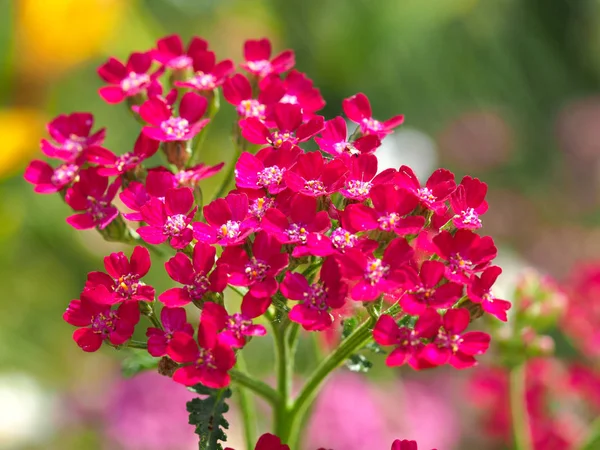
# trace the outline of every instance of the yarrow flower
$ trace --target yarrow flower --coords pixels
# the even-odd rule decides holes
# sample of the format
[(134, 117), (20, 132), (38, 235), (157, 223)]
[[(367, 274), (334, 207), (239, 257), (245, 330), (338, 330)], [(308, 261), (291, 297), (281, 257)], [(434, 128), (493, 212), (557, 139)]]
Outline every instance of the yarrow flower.
[[(72, 336), (78, 346), (89, 353), (104, 345), (145, 350), (156, 360), (159, 372), (207, 397), (190, 405), (190, 409), (211, 407), (211, 423), (198, 423), (204, 412), (193, 411), (189, 418), (200, 435), (209, 426), (219, 438), (231, 379), (252, 387), (276, 407), (275, 422), (282, 426), (282, 407), (290, 422), (299, 418), (286, 395), (295, 341), (302, 330), (323, 333), (330, 344), (343, 335), (342, 351), (355, 362), (371, 331), (376, 344), (391, 349), (385, 361), (388, 366), (408, 365), (418, 370), (448, 365), (461, 369), (473, 366), (490, 345), (490, 335), (468, 328), (485, 312), (506, 322), (511, 304), (491, 293), (501, 270), (493, 264), (497, 251), (492, 238), (476, 235), (487, 207), (487, 184), (466, 175), (457, 186), (453, 172), (437, 168), (422, 184), (409, 166), (381, 170), (376, 152), (382, 140), (405, 120), (401, 114), (384, 121), (374, 118), (369, 99), (360, 93), (342, 101), (345, 116), (357, 125), (350, 133), (344, 116), (328, 120), (317, 114), (326, 104), (309, 76), (294, 69), (294, 52), (285, 50), (274, 57), (268, 39), (245, 41), (242, 68), (247, 74), (237, 73), (231, 60), (219, 60), (204, 39), (193, 37), (187, 46), (177, 34), (158, 39), (154, 49), (130, 55), (125, 64), (112, 57), (97, 70), (105, 83), (99, 94), (109, 104), (123, 103), (142, 124), (132, 147), (104, 148), (105, 129), (94, 130), (94, 117), (87, 112), (60, 116), (47, 125), (51, 139), (41, 141), (41, 151), (54, 161), (33, 160), (23, 175), (39, 194), (59, 192), (72, 212), (66, 221), (76, 229), (96, 228), (106, 240), (135, 246), (130, 257), (117, 251), (104, 258), (105, 271), (90, 272), (79, 298), (70, 302), (63, 319), (77, 328)], [(247, 344), (268, 334), (263, 321), (271, 321), (278, 357), (280, 393), (248, 374), (236, 360)], [(218, 111), (220, 93), (235, 110), (234, 137), (236, 161), (205, 161), (204, 130)], [(173, 283), (157, 294), (149, 283), (150, 250), (164, 256), (164, 270)], [(289, 450), (289, 445), (277, 436), (264, 433), (256, 443), (256, 450)], [(305, 411), (317, 388), (309, 382), (297, 397), (297, 408)], [(225, 169), (214, 195), (203, 181)], [(391, 450), (416, 450), (416, 441), (395, 440)], [(581, 383), (593, 390), (594, 382), (578, 371)], [(293, 426), (282, 439), (295, 442)], [(150, 166), (162, 156), (165, 165)], [(318, 372), (338, 365), (322, 364)], [(242, 303), (229, 298), (237, 293)], [(163, 271), (163, 263), (152, 270)]]

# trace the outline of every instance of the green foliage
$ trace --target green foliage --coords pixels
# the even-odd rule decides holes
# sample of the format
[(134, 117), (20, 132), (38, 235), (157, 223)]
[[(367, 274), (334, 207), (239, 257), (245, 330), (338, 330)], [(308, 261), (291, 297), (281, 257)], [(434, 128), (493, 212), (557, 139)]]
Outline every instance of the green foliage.
[(189, 423), (196, 426), (195, 433), (199, 435), (199, 450), (222, 450), (223, 448), (218, 441), (226, 441), (227, 437), (224, 430), (228, 429), (229, 424), (223, 415), (230, 409), (226, 401), (233, 394), (230, 388), (221, 389), (210, 389), (201, 385), (197, 385), (190, 389), (200, 395), (207, 396), (204, 398), (196, 398), (187, 403), (187, 409), (189, 413)]
[(373, 366), (372, 362), (367, 359), (364, 355), (358, 354), (353, 354), (346, 360), (345, 364), (348, 369), (353, 372), (357, 372), (364, 373), (368, 372)]

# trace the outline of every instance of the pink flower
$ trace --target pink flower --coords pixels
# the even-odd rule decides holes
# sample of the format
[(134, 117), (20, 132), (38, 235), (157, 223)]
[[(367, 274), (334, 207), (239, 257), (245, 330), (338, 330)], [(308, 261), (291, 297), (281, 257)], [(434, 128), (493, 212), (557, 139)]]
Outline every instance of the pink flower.
[(377, 157), (373, 154), (364, 153), (350, 159), (350, 169), (345, 180), (344, 187), (339, 191), (344, 197), (362, 202), (368, 197), (373, 186), (382, 183), (392, 183), (396, 171), (393, 169), (388, 169), (376, 176), (377, 172)]
[(148, 352), (153, 356), (158, 357), (166, 355), (168, 346), (175, 332), (183, 332), (193, 337), (194, 330), (191, 324), (187, 323), (185, 308), (174, 308), (164, 307), (161, 311), (161, 321), (163, 329), (151, 327), (147, 329), (146, 334), (148, 338)]
[(241, 120), (240, 124), (242, 135), (250, 142), (254, 144), (269, 144), (275, 148), (279, 148), (285, 145), (295, 145), (301, 142), (307, 141), (323, 129), (323, 116), (315, 116), (303, 124), (302, 112), (300, 107), (296, 105), (284, 103), (279, 103), (274, 106), (273, 117), (277, 130), (272, 132), (269, 129), (258, 117), (251, 117)]
[(426, 345), (421, 353), (421, 357), (426, 361), (434, 365), (441, 365), (448, 363), (458, 369), (462, 369), (470, 367), (476, 364), (475, 355), (480, 355), (486, 352), (489, 346), (490, 340), (490, 336), (485, 333), (476, 331), (463, 333), (469, 324), (470, 320), (470, 315), (468, 310), (462, 308), (458, 309), (451, 309), (446, 312), (443, 318), (442, 327), (432, 343)]
[(75, 181), (80, 169), (80, 165), (66, 163), (61, 165), (56, 168), (52, 168), (47, 162), (40, 160), (32, 160), (26, 169), (24, 175), (25, 180), (35, 186), (33, 192), (44, 194), (48, 194), (55, 193), (62, 190), (70, 185)]
[(333, 325), (333, 318), (330, 313), (330, 309), (338, 309), (344, 306), (348, 290), (348, 285), (341, 281), (341, 274), (339, 266), (334, 258), (327, 258), (323, 264), (318, 281), (311, 284), (302, 274), (287, 272), (283, 281), (280, 286), (281, 293), (288, 299), (299, 301), (289, 312), (289, 319), (298, 323), (307, 331), (321, 331)]
[[(289, 446), (282, 443), (280, 438), (272, 434), (266, 433), (261, 435), (256, 444), (254, 450), (290, 450)], [(225, 450), (235, 450), (229, 447), (228, 446)]]
[(178, 253), (165, 264), (166, 271), (172, 279), (185, 286), (182, 288), (176, 287), (168, 290), (159, 296), (159, 300), (169, 307), (183, 306), (193, 301), (200, 301), (207, 292), (223, 292), (227, 284), (227, 275), (225, 267), (219, 266), (214, 270), (212, 270), (215, 263), (216, 249), (210, 245), (199, 242), (194, 246), (192, 261), (184, 253)]
[(216, 174), (224, 167), (224, 163), (220, 163), (216, 165), (210, 166), (200, 163), (186, 170), (182, 170), (175, 174), (175, 178), (180, 186), (195, 187), (201, 180), (209, 178)]
[(342, 104), (344, 112), (349, 119), (359, 125), (362, 133), (366, 135), (377, 135), (380, 139), (393, 132), (393, 129), (402, 124), (405, 116), (401, 115), (395, 116), (386, 121), (381, 122), (373, 118), (370, 104), (368, 99), (363, 93), (359, 93), (344, 100)]
[(206, 302), (203, 306), (201, 317), (202, 322), (206, 321), (213, 323), (219, 332), (219, 339), (227, 345), (233, 348), (243, 348), (247, 342), (247, 337), (256, 336), (262, 336), (266, 334), (265, 326), (252, 324), (252, 318), (242, 313), (236, 313), (230, 316), (224, 307), (216, 303), (210, 302)]
[(495, 266), (490, 266), (484, 270), (480, 277), (474, 275), (471, 280), (471, 283), (467, 285), (468, 296), (473, 302), (481, 304), (483, 310), (503, 321), (507, 321), (507, 311), (511, 308), (511, 303), (505, 300), (499, 299), (494, 296), (491, 290), (492, 286), (502, 272), (502, 268)]
[(451, 307), (463, 294), (463, 285), (451, 282), (448, 282), (440, 285), (443, 279), (446, 268), (444, 264), (438, 261), (424, 261), (421, 266), (419, 274), (412, 268), (407, 268), (405, 273), (408, 279), (402, 284), (405, 290), (405, 294), (400, 298), (400, 304), (404, 311), (412, 315), (420, 315), (429, 307), (438, 309)]
[(195, 137), (208, 123), (210, 119), (202, 119), (207, 109), (207, 99), (193, 92), (189, 92), (183, 95), (179, 105), (179, 116), (174, 116), (171, 108), (166, 101), (156, 97), (147, 101), (141, 106), (139, 115), (152, 126), (145, 126), (142, 131), (146, 136), (152, 139), (163, 142), (178, 141), (186, 141)]
[(279, 77), (275, 75), (268, 77), (261, 81), (261, 85), (266, 85), (267, 83), (276, 82), (282, 83), (285, 90), (285, 94), (279, 102), (300, 105), (305, 120), (311, 117), (317, 111), (321, 109), (325, 106), (325, 102), (318, 88), (313, 87), (313, 81), (304, 74), (294, 69), (289, 72), (282, 82)]
[(197, 342), (189, 334), (179, 331), (175, 332), (168, 346), (167, 351), (169, 357), (184, 366), (177, 369), (173, 376), (173, 380), (186, 386), (191, 386), (200, 383), (210, 388), (220, 389), (229, 385), (230, 379), (228, 372), (235, 364), (235, 354), (231, 347), (223, 343), (218, 337), (217, 330), (212, 322), (201, 322), (198, 328)]
[(44, 154), (51, 158), (57, 158), (72, 164), (78, 164), (82, 162), (80, 158), (88, 148), (101, 144), (105, 137), (105, 128), (101, 129), (95, 133), (90, 135), (91, 130), (93, 126), (94, 119), (92, 114), (79, 112), (66, 115), (60, 115), (54, 119), (47, 125), (47, 129), (54, 142), (52, 143), (45, 139), (41, 140), (41, 149)]
[(408, 215), (413, 211), (418, 204), (418, 199), (405, 190), (399, 190), (394, 185), (380, 184), (371, 188), (370, 195), (373, 205), (373, 209), (363, 204), (352, 204), (347, 207), (344, 215), (349, 229), (356, 231), (379, 230), (387, 232), (394, 232), (402, 237), (411, 234), (418, 234), (425, 222), (425, 217)]
[(448, 262), (445, 276), (451, 281), (459, 282), (464, 284), (468, 283), (473, 273), (481, 270), (487, 266), (491, 260), (495, 258), (497, 254), (497, 250), (491, 237), (481, 237), (469, 230), (458, 230), (453, 234), (447, 231), (444, 231), (434, 237), (433, 242), (436, 248), (436, 253), (444, 260)]
[(71, 187), (67, 191), (65, 198), (67, 204), (76, 211), (82, 211), (80, 213), (69, 216), (66, 220), (71, 226), (77, 229), (88, 229), (96, 227), (99, 229), (105, 229), (119, 214), (118, 209), (111, 203), (121, 185), (121, 179), (118, 178), (109, 185), (109, 179), (98, 174), (98, 169), (94, 168), (89, 168), (81, 171), (78, 181)]
[(79, 347), (86, 352), (96, 352), (105, 340), (114, 345), (121, 345), (130, 339), (139, 320), (140, 316), (139, 308), (137, 302), (127, 302), (120, 305), (117, 310), (113, 310), (106, 303), (111, 294), (104, 286), (101, 285), (92, 290), (86, 290), (81, 294), (81, 298), (70, 302), (68, 307), (62, 317), (66, 322), (79, 328), (73, 334), (73, 338)]
[(219, 198), (204, 207), (204, 217), (208, 223), (196, 222), (193, 224), (194, 236), (198, 241), (213, 244), (217, 243), (222, 246), (234, 245), (238, 245), (242, 243), (250, 233), (254, 232), (258, 228), (258, 223), (255, 218), (249, 216), (249, 210), (248, 197), (243, 194), (233, 194), (229, 193), (225, 199)]
[(485, 200), (485, 196), (487, 192), (487, 185), (476, 178), (465, 176), (456, 190), (450, 198), (450, 202), (455, 214), (453, 218), (453, 222), (457, 229), (476, 229), (481, 228), (482, 223), (479, 217), (487, 211), (488, 205)]
[(358, 248), (364, 253), (372, 253), (378, 247), (378, 243), (371, 239), (364, 237), (360, 237), (341, 227), (333, 229), (330, 236), (322, 234), (310, 234), (307, 239), (306, 250), (310, 255), (323, 257), (335, 254), (343, 254), (347, 249), (354, 248)]
[(130, 221), (142, 221), (143, 218), (140, 212), (141, 208), (152, 198), (147, 192), (146, 187), (141, 183), (133, 181), (129, 183), (127, 187), (119, 194), (119, 197), (124, 204), (129, 208), (135, 212), (131, 213), (122, 213), (124, 218)]
[[(418, 450), (418, 446), (416, 441), (410, 440), (395, 440), (392, 444), (391, 450)], [(431, 449), (434, 450), (436, 449)]]
[(270, 59), (272, 50), (270, 41), (267, 39), (261, 39), (259, 40), (247, 40), (244, 44), (244, 55), (245, 63), (240, 66), (250, 73), (260, 78), (273, 74), (278, 74), (290, 70), (295, 64), (294, 51), (288, 50), (282, 52), (271, 60)]
[(191, 188), (176, 188), (167, 190), (164, 203), (155, 197), (151, 198), (149, 202), (141, 208), (142, 219), (149, 225), (138, 228), (137, 231), (142, 239), (150, 244), (160, 244), (170, 239), (170, 244), (173, 248), (180, 249), (185, 247), (193, 240), (193, 233), (190, 224), (197, 210), (194, 204), (194, 198)]
[[(281, 244), (272, 236), (263, 231), (258, 232), (252, 245), (252, 256), (248, 255), (242, 247), (226, 247), (217, 264), (226, 264), (229, 276), (229, 285), (249, 287), (249, 292), (258, 298), (270, 297), (277, 292), (278, 283), (275, 278), (288, 264), (288, 255), (281, 252)], [(247, 314), (251, 317), (257, 317), (259, 315)]]
[(420, 182), (410, 167), (406, 166), (401, 166), (396, 176), (396, 182), (397, 186), (406, 189), (415, 195), (423, 206), (436, 212), (442, 212), (446, 207), (445, 202), (456, 189), (456, 184), (454, 180), (454, 174), (446, 169), (437, 169), (428, 179), (425, 186), (421, 187)]
[(400, 327), (392, 316), (384, 314), (380, 316), (373, 331), (374, 341), (383, 346), (397, 346), (386, 358), (386, 365), (390, 367), (400, 366), (407, 363), (415, 369), (425, 368), (418, 357), (424, 346), (423, 340), (432, 339), (437, 333), (440, 327), (440, 319), (438, 313), (432, 309), (427, 309), (417, 320), (413, 329), (406, 327)]
[(246, 77), (240, 74), (236, 74), (223, 83), (223, 95), (228, 102), (236, 107), (237, 114), (243, 118), (253, 117), (263, 121), (270, 113), (272, 108), (282, 97), (286, 92), (281, 84), (271, 83), (259, 92), (258, 99), (253, 99), (252, 87)]
[(97, 146), (89, 149), (87, 153), (87, 160), (99, 165), (98, 174), (104, 176), (112, 176), (121, 175), (136, 168), (142, 164), (144, 160), (151, 157), (157, 152), (160, 143), (158, 141), (148, 138), (144, 134), (140, 134), (135, 143), (133, 151), (125, 153), (117, 157), (114, 153), (102, 147)]
[(101, 272), (90, 272), (87, 278), (86, 289), (93, 289), (100, 285), (104, 286), (112, 293), (112, 297), (103, 297), (102, 301), (109, 305), (125, 301), (145, 301), (150, 302), (154, 301), (155, 291), (153, 287), (146, 284), (140, 280), (148, 273), (151, 265), (151, 261), (149, 253), (147, 249), (136, 245), (129, 260), (123, 252), (113, 253), (104, 258), (104, 265), (107, 273)]
[[(281, 244), (295, 244), (303, 246), (307, 243), (308, 236), (312, 233), (323, 233), (331, 227), (331, 223), (328, 215), (326, 211), (321, 211), (317, 212), (317, 201), (315, 197), (308, 197), (298, 193), (291, 201), (289, 214), (284, 214), (280, 209), (274, 208), (267, 210), (261, 224), (263, 229), (274, 236)], [(293, 256), (301, 256), (299, 253), (305, 250), (295, 247)]]
[(157, 41), (157, 48), (151, 51), (152, 59), (171, 69), (178, 70), (183, 70), (192, 67), (193, 59), (194, 54), (208, 50), (208, 43), (204, 40), (197, 37), (193, 37), (190, 42), (186, 51), (184, 50), (182, 40), (179, 35), (169, 35)]
[(344, 255), (339, 256), (342, 272), (347, 279), (358, 282), (351, 289), (350, 295), (353, 300), (360, 301), (375, 301), (380, 295), (394, 292), (404, 280), (403, 267), (412, 260), (414, 251), (404, 238), (397, 238), (389, 243), (381, 259), (366, 255), (357, 249), (348, 249)]
[(378, 136), (373, 134), (361, 137), (352, 142), (347, 140), (347, 127), (346, 122), (341, 115), (324, 123), (324, 129), (321, 133), (321, 137), (315, 137), (315, 141), (323, 151), (337, 157), (340, 156), (351, 156), (362, 153), (371, 153), (382, 144)]
[(329, 162), (325, 162), (320, 152), (310, 152), (299, 155), (295, 165), (285, 174), (284, 179), (286, 184), (292, 191), (301, 193), (307, 196), (318, 197), (325, 195), (329, 195), (341, 188), (345, 180), (345, 175), (348, 171), (346, 165), (339, 159), (335, 159)]
[(222, 85), (228, 77), (234, 70), (234, 66), (232, 60), (226, 60), (216, 63), (216, 57), (214, 52), (208, 51), (202, 51), (192, 54), (194, 75), (184, 81), (175, 81), (175, 86), (196, 89), (200, 91), (211, 91)]
[(152, 79), (160, 75), (160, 73), (148, 74), (152, 63), (151, 55), (148, 51), (147, 53), (131, 53), (126, 65), (114, 58), (109, 58), (107, 62), (98, 68), (98, 72), (99, 76), (110, 85), (99, 89), (99, 94), (103, 100), (110, 104), (117, 104), (127, 98), (136, 96), (143, 93), (150, 86)]
[(267, 210), (275, 206), (277, 201), (261, 190), (247, 189), (235, 189), (232, 193), (244, 194), (248, 196), (249, 204), (249, 214), (260, 222), (264, 216)]
[(284, 175), (287, 171), (296, 161), (298, 157), (302, 152), (300, 148), (296, 146), (291, 147), (286, 147), (276, 150), (269, 147), (261, 149), (256, 155), (246, 152), (242, 153), (236, 164), (235, 174), (236, 180), (236, 184), (239, 188), (252, 189), (264, 189), (270, 194), (275, 195), (287, 188), (283, 181)]

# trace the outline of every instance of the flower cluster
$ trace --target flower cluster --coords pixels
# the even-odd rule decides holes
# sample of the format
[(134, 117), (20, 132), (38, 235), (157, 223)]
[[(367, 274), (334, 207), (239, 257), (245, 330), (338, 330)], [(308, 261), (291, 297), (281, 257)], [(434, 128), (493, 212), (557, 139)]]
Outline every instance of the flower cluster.
[[(159, 40), (153, 50), (132, 54), (125, 64), (112, 57), (97, 71), (106, 84), (98, 93), (109, 104), (124, 102), (143, 125), (131, 151), (118, 156), (103, 146), (105, 130), (93, 131), (93, 116), (87, 112), (58, 117), (47, 126), (53, 142), (42, 140), (42, 152), (61, 161), (55, 168), (42, 161), (32, 161), (24, 176), (41, 193), (60, 192), (74, 212), (66, 221), (76, 229), (98, 228), (107, 239), (137, 244), (129, 258), (122, 251), (105, 257), (105, 272), (90, 272), (81, 297), (71, 302), (63, 318), (77, 328), (73, 338), (84, 351), (96, 351), (103, 342), (116, 347), (130, 345), (146, 348), (153, 357), (168, 357), (175, 366), (173, 380), (186, 385), (201, 383), (213, 389), (228, 386), (237, 353), (253, 337), (267, 334), (257, 318), (277, 314), (311, 332), (332, 329), (336, 316), (361, 315), (361, 309), (377, 319), (372, 338), (380, 345), (394, 347), (386, 361), (390, 367), (407, 363), (417, 370), (447, 364), (460, 368), (472, 367), (489, 346), (489, 334), (467, 330), (469, 323), (485, 312), (505, 322), (510, 303), (494, 296), (491, 289), (502, 270), (492, 264), (497, 252), (493, 239), (476, 234), (486, 210), (486, 183), (466, 175), (458, 184), (450, 170), (438, 169), (423, 183), (409, 167), (379, 168), (376, 152), (382, 140), (405, 120), (401, 114), (386, 120), (375, 119), (368, 99), (362, 92), (342, 101), (344, 116), (326, 120), (317, 113), (325, 104), (313, 81), (295, 69), (291, 50), (272, 58), (269, 40), (246, 41), (241, 74), (230, 60), (218, 61), (204, 40), (195, 37), (186, 48), (177, 35)], [(218, 173), (224, 165), (208, 166), (200, 162), (202, 138), (215, 113), (220, 92), (238, 113), (235, 141), (239, 152), (216, 198), (203, 205), (200, 181)], [(165, 268), (175, 286), (159, 294), (143, 280), (151, 267), (149, 248), (173, 249)], [(238, 311), (224, 303), (224, 290), (229, 287), (244, 296)], [(151, 319), (144, 342), (131, 339), (142, 315)], [(144, 165), (160, 148), (169, 165), (148, 168)], [(186, 305), (194, 305), (202, 311), (188, 323)], [(114, 203), (117, 194), (128, 211), (119, 211)], [(306, 151), (305, 144), (312, 140), (319, 151)], [(346, 127), (353, 122), (356, 128), (350, 135)], [(234, 180), (235, 188), (227, 193), (228, 182)]]

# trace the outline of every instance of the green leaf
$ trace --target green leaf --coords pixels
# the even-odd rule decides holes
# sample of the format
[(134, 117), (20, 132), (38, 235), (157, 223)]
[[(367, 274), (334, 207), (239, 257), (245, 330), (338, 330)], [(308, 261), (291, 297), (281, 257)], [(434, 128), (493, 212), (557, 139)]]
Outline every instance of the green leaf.
[(159, 358), (152, 357), (150, 354), (145, 351), (133, 351), (129, 356), (124, 359), (121, 366), (121, 370), (124, 377), (129, 378), (134, 376), (143, 371), (154, 369), (158, 367)]
[(351, 318), (344, 319), (342, 322), (342, 337), (341, 335), (342, 340), (347, 338), (358, 326), (359, 325), (358, 320), (354, 317), (349, 317)]
[(199, 435), (199, 450), (222, 450), (223, 448), (218, 441), (226, 441), (227, 437), (224, 430), (228, 429), (229, 424), (223, 415), (230, 409), (226, 401), (233, 394), (230, 388), (221, 389), (211, 389), (201, 385), (197, 385), (190, 389), (201, 395), (205, 395), (205, 398), (196, 398), (187, 403), (187, 409), (189, 413), (189, 423), (196, 426), (195, 433)]

